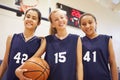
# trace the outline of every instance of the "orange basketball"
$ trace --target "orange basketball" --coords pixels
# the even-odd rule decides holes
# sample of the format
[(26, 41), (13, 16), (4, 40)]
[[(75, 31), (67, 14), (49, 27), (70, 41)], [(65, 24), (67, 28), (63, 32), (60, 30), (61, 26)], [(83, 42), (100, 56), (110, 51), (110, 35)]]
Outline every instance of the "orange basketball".
[(32, 79), (33, 80), (47, 80), (50, 70), (49, 66), (45, 60), (40, 58), (34, 57), (32, 58), (31, 58), (25, 62), (24, 63), (21, 67), (23, 68), (21, 69), (27, 69), (27, 71), (22, 74), (27, 77)]

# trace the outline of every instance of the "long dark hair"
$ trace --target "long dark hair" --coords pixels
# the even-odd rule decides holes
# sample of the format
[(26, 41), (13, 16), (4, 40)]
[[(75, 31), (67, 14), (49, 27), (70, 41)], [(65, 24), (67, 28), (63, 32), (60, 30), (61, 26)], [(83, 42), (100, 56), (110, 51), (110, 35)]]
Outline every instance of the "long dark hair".
[(38, 25), (40, 23), (41, 19), (41, 13), (38, 9), (34, 8), (29, 8), (31, 9), (28, 9), (25, 13), (24, 19), (26, 15), (30, 10), (35, 11), (37, 12), (38, 16)]
[(97, 23), (96, 17), (92, 14), (90, 13), (86, 13), (82, 14), (79, 20), (80, 27), (81, 25), (81, 20), (84, 16), (88, 15), (93, 17), (96, 23)]

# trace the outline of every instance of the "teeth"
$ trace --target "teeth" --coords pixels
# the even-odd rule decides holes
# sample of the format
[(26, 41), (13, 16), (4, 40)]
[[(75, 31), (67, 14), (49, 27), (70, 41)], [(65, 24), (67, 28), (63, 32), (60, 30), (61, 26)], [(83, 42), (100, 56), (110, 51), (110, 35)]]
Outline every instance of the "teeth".
[(63, 26), (65, 24), (60, 24), (60, 26)]
[(33, 25), (31, 23), (27, 23), (27, 25)]
[(59, 25), (62, 26), (64, 25)]
[(85, 31), (88, 31), (86, 32), (92, 31), (90, 29)]

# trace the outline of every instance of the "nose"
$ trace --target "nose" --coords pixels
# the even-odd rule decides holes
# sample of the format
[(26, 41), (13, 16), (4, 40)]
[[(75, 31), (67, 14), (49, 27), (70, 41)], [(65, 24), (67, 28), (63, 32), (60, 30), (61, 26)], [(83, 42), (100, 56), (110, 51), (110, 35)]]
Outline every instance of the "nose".
[(90, 24), (86, 24), (86, 28), (89, 28), (90, 26)]

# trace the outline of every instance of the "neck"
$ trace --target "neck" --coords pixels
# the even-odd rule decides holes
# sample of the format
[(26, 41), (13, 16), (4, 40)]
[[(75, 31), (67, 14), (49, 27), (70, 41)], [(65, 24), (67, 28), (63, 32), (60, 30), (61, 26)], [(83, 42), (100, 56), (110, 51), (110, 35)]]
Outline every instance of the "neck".
[(24, 31), (23, 35), (24, 35), (25, 38), (28, 38), (34, 36), (34, 32), (28, 31)]
[(63, 32), (57, 32), (57, 34), (55, 34), (57, 38), (58, 37), (59, 39), (63, 39), (67, 37), (68, 35), (69, 34), (65, 31)]
[(26, 32), (26, 30), (23, 34), (25, 39), (25, 41), (27, 41), (31, 39), (34, 35), (34, 32)]
[(96, 33), (92, 35), (87, 35), (87, 38), (88, 36), (91, 40), (92, 39), (98, 36), (98, 34)]

